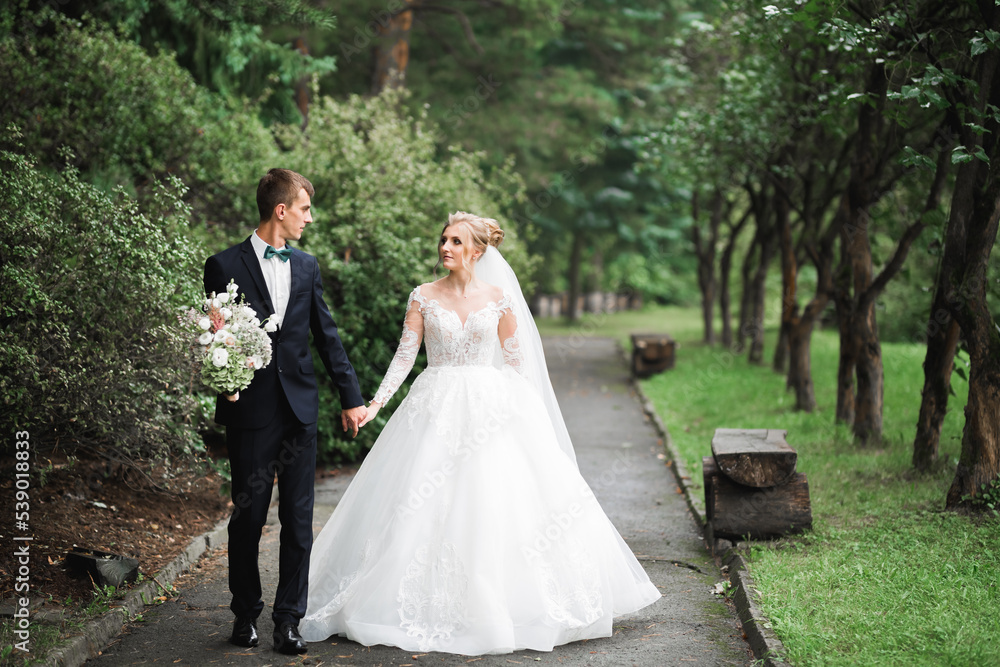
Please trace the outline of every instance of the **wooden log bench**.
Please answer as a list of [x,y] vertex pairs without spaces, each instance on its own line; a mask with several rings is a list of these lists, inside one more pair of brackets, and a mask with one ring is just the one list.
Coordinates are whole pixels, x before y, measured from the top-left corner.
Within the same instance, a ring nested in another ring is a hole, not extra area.
[[633,375],[638,378],[646,378],[663,371],[673,368],[675,364],[676,343],[670,336],[663,334],[631,334],[632,350],[631,370]]
[[711,545],[713,539],[764,539],[800,532],[811,528],[812,520],[807,476],[796,472],[797,452],[785,442],[786,431],[771,429],[720,429],[716,430],[712,443],[713,456],[702,458],[706,505],[706,532]]

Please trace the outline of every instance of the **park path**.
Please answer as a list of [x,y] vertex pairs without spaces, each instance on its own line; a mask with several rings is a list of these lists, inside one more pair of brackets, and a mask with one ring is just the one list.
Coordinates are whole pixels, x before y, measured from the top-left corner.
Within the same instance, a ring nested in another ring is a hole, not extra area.
[[[508,655],[472,657],[436,653],[416,654],[385,646],[366,647],[339,637],[310,645],[305,660],[276,653],[271,648],[272,625],[268,606],[260,618],[261,645],[254,649],[241,649],[226,642],[231,630],[225,547],[205,556],[191,572],[177,579],[177,596],[144,612],[142,621],[133,623],[91,664],[278,665],[296,664],[402,666],[474,664],[479,667],[519,664],[641,666],[694,665],[751,665],[753,661],[732,610],[709,590],[722,576],[704,547],[698,529],[663,458],[663,446],[628,383],[628,372],[614,340],[577,337],[545,340],[550,375],[575,445],[580,468],[600,503],[664,596],[657,602],[635,614],[616,619],[613,637],[560,646],[550,653],[523,651]],[[266,602],[276,586],[278,524],[273,507],[261,544],[262,579]],[[315,530],[321,529],[352,478],[342,474],[317,483]]]

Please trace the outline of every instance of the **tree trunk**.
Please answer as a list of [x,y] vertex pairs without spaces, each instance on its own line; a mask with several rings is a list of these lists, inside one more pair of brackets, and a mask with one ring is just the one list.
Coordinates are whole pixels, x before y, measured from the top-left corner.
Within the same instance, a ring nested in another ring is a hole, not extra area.
[[789,329],[789,363],[787,386],[795,395],[795,409],[811,413],[816,407],[815,391],[811,373],[811,337],[816,323],[829,301],[829,296],[832,292],[833,235],[832,230],[820,242],[818,252],[809,252],[817,269],[817,280],[816,292],[800,316],[793,314]]
[[[972,197],[962,202],[955,197],[949,223],[964,224],[966,231],[965,254],[957,272],[940,279],[952,289],[947,293],[950,310],[961,328],[970,357],[969,396],[966,408],[961,452],[954,479],[946,497],[947,508],[983,511],[984,507],[976,502],[987,488],[1000,489],[1000,333],[990,311],[986,298],[990,254],[996,242],[1000,216],[1000,124],[987,115],[986,132],[965,144],[971,153],[979,141],[989,159],[988,165],[976,159],[960,165],[956,183],[956,192],[972,183]],[[977,57],[976,79],[981,96],[969,100],[969,106],[983,112],[987,99],[993,107],[1000,103],[1000,81],[995,72],[1000,65],[1000,51],[990,49]],[[992,2],[981,2],[986,32],[1000,30],[1000,11]]]
[[731,315],[730,277],[732,260],[735,244],[739,234],[749,217],[749,209],[737,225],[730,228],[730,234],[720,259],[720,276],[719,280],[720,290],[719,297],[722,322],[722,344],[728,350],[732,350],[734,345]]
[[[923,364],[925,378],[922,393],[922,399],[914,444],[912,463],[917,470],[929,471],[936,465],[938,458],[941,429],[947,410],[950,382],[960,331],[958,324],[946,311],[937,307],[936,299],[929,326],[926,355]],[[936,322],[935,314],[942,312],[949,316],[944,324]]]
[[781,318],[778,341],[775,350],[772,365],[773,370],[779,373],[784,373],[788,362],[791,328],[798,309],[797,300],[797,266],[791,230],[790,207],[786,192],[787,183],[780,183],[776,189],[775,200],[776,223],[780,244],[782,276],[782,291]]
[[[945,243],[936,278],[935,290],[925,334],[927,343],[924,364],[924,381],[921,404],[914,441],[912,463],[917,470],[929,471],[937,464],[941,429],[947,411],[954,358],[962,328],[950,313],[948,298],[949,290],[949,278],[961,269],[966,245],[966,228],[962,212],[972,197],[972,179],[967,178],[957,181],[953,196],[953,204],[949,223],[945,231]],[[936,182],[942,181],[946,164],[944,157],[951,153],[950,147],[953,142],[949,141],[942,149]],[[971,138],[956,116],[952,121],[957,132],[967,134],[966,139]]]
[[[873,282],[872,260],[868,226],[870,221],[868,209],[876,199],[881,143],[882,111],[887,96],[888,81],[883,64],[872,64],[865,91],[873,103],[860,106],[858,121],[858,137],[848,186],[837,214],[843,216],[844,224],[840,227],[841,249],[844,266],[849,269],[849,277],[842,281],[837,310],[841,337],[841,357],[838,367],[838,420],[851,416],[856,438],[863,442],[880,439],[883,390],[880,350],[873,298],[865,298]],[[856,376],[857,382],[855,395],[852,378],[848,373]]]
[[880,343],[875,312],[874,299],[865,308],[856,313],[854,332],[856,339],[856,362],[857,396],[854,426],[854,437],[860,444],[867,444],[881,440],[883,421],[882,417],[884,401],[884,377]]
[[404,0],[407,8],[378,22],[378,35],[374,49],[374,67],[372,83],[372,93],[377,95],[387,88],[402,88],[405,84],[405,76],[409,58],[410,37],[413,20],[412,0]]
[[969,398],[965,411],[966,422],[963,433],[962,448],[954,479],[947,495],[946,508],[975,508],[974,502],[991,484],[994,489],[1000,488],[1000,337],[995,328],[989,327],[983,317],[983,326],[977,327],[967,338],[972,341],[970,354]]
[[854,349],[854,338],[851,333],[852,321],[852,312],[851,305],[846,298],[842,298],[842,291],[835,300],[839,337],[839,351],[838,360],[835,422],[850,425],[854,424],[855,414],[855,393],[854,384],[856,360],[856,353]]
[[[303,119],[301,128],[306,129],[308,123],[309,107],[309,77],[301,77],[297,82],[295,88],[295,103]],[[294,40],[293,46],[299,53],[305,56],[309,55],[308,45],[304,36],[300,36]]]
[[578,303],[580,294],[580,278],[583,247],[585,243],[583,234],[578,232],[574,235],[568,270],[569,272],[568,280],[569,286],[569,302],[567,306],[566,315],[567,319],[571,322],[576,322],[579,317]]
[[699,288],[702,296],[703,341],[708,344],[715,344],[714,317],[714,308],[716,287],[715,268],[716,250],[718,242],[718,231],[723,215],[723,196],[718,189],[713,193],[707,235],[702,228],[700,217],[699,195],[696,191],[692,196],[692,238],[698,263],[697,271]]
[[816,406],[815,392],[811,375],[811,337],[815,322],[815,318],[803,317],[793,317],[789,324],[789,353],[788,388],[794,392],[795,398],[795,409],[807,412],[812,412]]
[[741,353],[747,348],[746,341],[752,334],[751,314],[752,296],[750,285],[755,255],[758,249],[758,239],[756,236],[748,250],[741,267],[741,293],[739,317],[739,325],[737,331],[736,352]]
[[[976,193],[974,213],[969,223],[966,260],[960,280],[957,298],[953,299],[952,310],[963,331],[970,358],[969,396],[966,408],[961,452],[954,479],[948,492],[946,506],[952,508],[975,509],[974,500],[984,491],[984,484],[1000,488],[1000,335],[986,301],[986,290],[990,253],[996,241],[1000,209],[1000,149],[990,152],[989,178],[985,188]],[[990,129],[994,134],[1000,130],[994,123]],[[979,170],[987,171],[984,164]]]
[[763,363],[764,349],[764,327],[766,292],[766,279],[769,266],[774,254],[775,240],[768,229],[761,241],[760,261],[751,286],[752,307],[751,312],[751,342],[748,358],[749,362],[758,365]]

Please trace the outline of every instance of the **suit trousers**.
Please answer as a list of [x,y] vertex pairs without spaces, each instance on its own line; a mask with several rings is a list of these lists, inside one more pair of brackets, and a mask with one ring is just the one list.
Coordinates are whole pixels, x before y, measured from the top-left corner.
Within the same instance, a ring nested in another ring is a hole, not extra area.
[[316,423],[302,424],[295,416],[283,391],[279,389],[276,414],[269,424],[260,429],[242,429],[231,425],[227,427],[226,438],[231,469],[233,510],[228,526],[229,582],[232,595],[231,609],[237,617],[257,618],[264,608],[258,560],[260,539],[267,517],[275,477],[278,485],[278,516],[280,523],[279,578],[272,615],[276,627],[283,622],[297,623],[306,611],[310,553],[311,549],[317,436]]

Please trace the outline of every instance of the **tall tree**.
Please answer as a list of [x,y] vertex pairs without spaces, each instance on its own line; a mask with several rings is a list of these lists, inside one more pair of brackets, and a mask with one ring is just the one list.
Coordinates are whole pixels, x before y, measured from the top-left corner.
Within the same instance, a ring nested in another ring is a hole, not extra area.
[[[980,136],[984,129],[982,119],[989,90],[981,87],[994,65],[985,50],[997,48],[983,22],[988,20],[979,7],[963,6],[959,3],[953,6],[950,24],[942,26],[941,34],[953,36],[950,41],[938,40],[947,51],[938,56],[939,65],[948,76],[948,83],[940,88],[942,97],[949,105],[947,120],[947,139],[949,149],[956,139],[960,146],[952,152],[953,160],[960,163],[952,199],[952,208],[944,234],[944,250],[940,256],[928,318],[922,333],[926,340],[922,397],[913,448],[912,463],[917,470],[931,470],[938,462],[941,429],[948,407],[954,361],[962,331],[959,320],[952,315],[952,303],[955,299],[954,279],[963,271],[968,240],[967,222],[984,166],[980,163],[986,155],[984,143]],[[926,85],[927,76],[917,82]]]
[[721,344],[727,349],[735,349],[732,321],[730,283],[732,260],[738,238],[750,217],[750,209],[747,209],[736,223],[728,222],[728,235],[719,261],[719,303],[721,319]]
[[976,54],[975,86],[968,88],[964,122],[986,131],[980,133],[963,133],[963,161],[960,165],[948,223],[948,241],[939,277],[949,310],[961,328],[970,357],[969,390],[961,452],[954,479],[947,495],[947,506],[951,508],[974,508],[978,497],[990,486],[997,487],[1000,476],[1000,328],[988,308],[986,290],[988,261],[997,237],[1000,214],[1000,120],[996,116],[1000,98],[1000,49],[997,42],[1000,37],[1000,12],[994,3],[981,0],[977,5],[977,29],[972,51]]
[[707,224],[702,219],[701,208],[698,191],[692,195],[691,214],[693,223],[691,227],[692,241],[698,263],[698,283],[702,297],[703,341],[708,344],[715,344],[714,309],[717,284],[715,269],[720,226],[727,213],[724,207],[724,198],[722,192],[717,189],[712,193],[709,205]]
[[881,439],[884,377],[874,301],[901,268],[911,246],[927,224],[927,207],[935,208],[945,179],[935,177],[927,204],[917,219],[906,221],[890,259],[877,275],[872,261],[872,208],[896,185],[905,173],[901,161],[907,140],[913,138],[922,152],[930,152],[941,115],[941,105],[928,105],[928,112],[912,103],[914,96],[907,94],[904,75],[921,64],[919,58],[925,57],[919,47],[942,10],[935,1],[903,7],[895,0],[851,5],[850,23],[831,21],[831,25],[844,29],[840,42],[849,37],[856,45],[864,45],[867,74],[857,116],[857,137],[854,143],[850,179],[839,207],[841,260],[834,286],[839,329],[841,334],[836,419],[853,425],[854,438],[863,443]]

